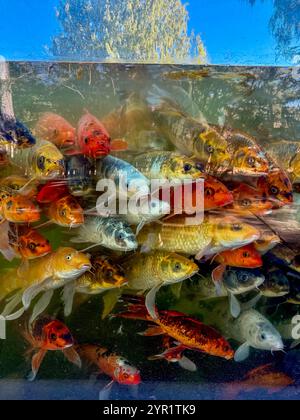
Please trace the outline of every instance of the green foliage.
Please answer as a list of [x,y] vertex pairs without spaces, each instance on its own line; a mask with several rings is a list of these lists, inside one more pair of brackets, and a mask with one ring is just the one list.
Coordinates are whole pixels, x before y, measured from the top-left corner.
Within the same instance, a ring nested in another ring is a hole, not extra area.
[[54,56],[64,59],[104,59],[110,61],[124,61],[170,63],[177,62],[187,62],[204,63],[206,59],[206,51],[199,35],[188,33],[188,22],[189,16],[185,5],[178,0],[61,0],[57,12],[57,17],[61,24],[62,30],[61,34],[54,38],[51,50]]

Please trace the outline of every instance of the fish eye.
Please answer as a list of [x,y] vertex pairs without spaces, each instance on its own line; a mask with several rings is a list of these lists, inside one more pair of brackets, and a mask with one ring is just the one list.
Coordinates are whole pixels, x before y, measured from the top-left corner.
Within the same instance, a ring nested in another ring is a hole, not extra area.
[[250,255],[248,252],[244,252],[243,255],[243,257],[247,258],[251,256]]
[[250,166],[254,166],[255,162],[255,158],[253,157],[249,157],[247,160],[247,161]]
[[119,232],[121,233],[118,233],[117,238],[118,240],[122,240],[126,237],[125,236],[123,232]]
[[260,336],[260,337],[262,341],[266,340],[267,337],[266,336],[263,332]]
[[89,140],[89,139],[87,136],[84,140],[85,144],[88,144]]
[[51,334],[50,335],[50,339],[51,341],[55,341],[57,339],[57,335],[53,333]]
[[237,232],[237,231],[241,231],[242,229],[242,225],[240,224],[233,224],[231,228],[231,230]]
[[174,271],[177,272],[181,270],[182,266],[180,263],[176,263],[174,266]]
[[242,274],[240,278],[241,281],[243,282],[247,282],[249,277],[247,274]]
[[251,201],[248,199],[246,199],[242,201],[242,206],[243,206],[247,207],[251,205]]
[[185,164],[184,166],[184,170],[186,173],[191,171],[192,167],[192,165],[190,164]]
[[205,188],[205,195],[208,197],[213,196],[215,192],[212,188]]
[[206,149],[209,154],[213,154],[215,150],[213,146],[212,145],[208,145]]
[[276,195],[279,193],[279,189],[275,186],[271,186],[270,190],[271,194]]
[[30,243],[28,247],[29,247],[29,249],[33,251],[34,249],[35,251],[36,245],[37,244],[31,243]]
[[61,209],[60,214],[61,217],[65,217],[66,215],[66,210],[62,210]]
[[67,261],[71,261],[72,259],[72,255],[67,255],[66,258]]
[[37,161],[37,164],[38,168],[42,170],[43,168],[44,170],[45,164],[45,158],[44,156],[40,156]]

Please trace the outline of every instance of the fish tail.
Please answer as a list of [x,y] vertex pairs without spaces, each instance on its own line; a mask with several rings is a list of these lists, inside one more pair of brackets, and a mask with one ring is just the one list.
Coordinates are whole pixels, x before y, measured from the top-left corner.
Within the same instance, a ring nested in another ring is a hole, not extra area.
[[126,310],[115,315],[113,317],[132,319],[148,321],[151,320],[145,305],[145,300],[143,297],[135,296],[126,295],[122,296],[122,298],[123,302],[124,300],[126,306]]

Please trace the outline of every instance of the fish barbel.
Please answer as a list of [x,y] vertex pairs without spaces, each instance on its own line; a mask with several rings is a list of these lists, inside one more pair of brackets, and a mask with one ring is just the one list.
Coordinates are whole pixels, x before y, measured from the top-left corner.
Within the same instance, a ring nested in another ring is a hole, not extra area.
[[237,248],[248,244],[256,240],[260,237],[259,231],[252,226],[231,217],[225,217],[222,219],[217,216],[206,216],[201,224],[197,225],[193,225],[185,224],[185,218],[179,218],[164,224],[160,223],[154,223],[144,227],[138,236],[138,242],[146,248],[166,251],[180,253],[187,255],[196,255],[197,259],[224,251],[228,249]]
[[64,162],[63,155],[55,145],[45,140],[40,140],[38,143],[29,149],[17,151],[11,158],[11,162],[23,170],[25,174],[34,179],[47,179],[56,177],[64,173]]
[[190,179],[192,180],[204,177],[202,167],[198,165],[195,161],[178,153],[174,152],[153,151],[144,154],[129,158],[130,163],[145,176],[149,179],[163,179],[173,181],[177,179],[182,180],[186,180]]

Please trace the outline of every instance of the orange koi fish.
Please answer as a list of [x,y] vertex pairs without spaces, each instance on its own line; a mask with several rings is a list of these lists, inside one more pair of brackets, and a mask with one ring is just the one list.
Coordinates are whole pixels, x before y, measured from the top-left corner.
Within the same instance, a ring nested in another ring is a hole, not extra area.
[[233,190],[234,203],[227,208],[237,214],[242,215],[252,214],[260,216],[266,215],[270,213],[273,207],[272,201],[267,199],[267,196],[263,192],[245,184],[240,184],[237,188]]
[[84,222],[84,214],[82,208],[74,197],[69,195],[63,197],[56,201],[53,201],[48,207],[44,209],[47,216],[51,221],[60,226],[65,227],[76,227],[81,226]]
[[65,357],[72,363],[81,368],[81,361],[79,356],[74,347],[74,340],[68,328],[61,322],[57,320],[52,320],[49,318],[42,317],[42,318],[37,319],[31,327],[31,329],[24,332],[23,335],[30,345],[29,349],[27,352],[27,357],[34,353],[31,364],[32,364],[32,371],[28,377],[28,381],[33,381],[36,377],[42,362],[44,359],[48,351],[62,351]]
[[76,136],[76,131],[74,127],[65,119],[61,116],[51,112],[47,112],[42,114],[37,123],[34,130],[35,136],[41,139],[46,140],[52,143],[59,148],[63,148],[72,146],[75,144]]
[[215,284],[218,284],[222,279],[227,266],[235,267],[240,268],[257,268],[262,267],[263,263],[262,258],[260,254],[256,249],[254,244],[249,244],[249,245],[236,249],[224,251],[217,255],[214,259],[214,261],[220,264],[217,268],[213,270],[212,274],[212,278]]
[[0,217],[4,220],[14,223],[32,223],[37,222],[40,218],[40,210],[27,198],[17,193],[12,192],[3,187],[0,190]]
[[251,392],[255,390],[260,389],[266,390],[269,394],[273,394],[279,392],[284,389],[293,384],[295,381],[285,373],[276,370],[276,368],[271,364],[266,364],[268,365],[261,366],[248,372],[246,376],[240,381],[227,384],[227,388],[225,391],[225,398],[229,400],[234,399],[238,396],[240,392]]
[[27,260],[31,260],[40,257],[42,257],[50,253],[52,250],[51,246],[48,240],[41,235],[38,231],[32,228],[25,226],[13,225],[12,227],[11,225],[8,233],[9,241],[10,246],[13,248],[17,256]]
[[19,194],[28,198],[28,199],[32,199],[36,197],[37,193],[38,182],[34,180],[29,180],[28,178],[21,176],[16,175],[12,175],[7,177],[0,180],[0,184],[1,188],[2,186],[12,190],[15,192],[21,193]]
[[[221,334],[211,327],[204,324],[194,318],[189,317],[182,313],[173,311],[160,311],[156,309],[156,318],[154,319],[149,315],[142,298],[130,297],[126,297],[129,301],[128,310],[117,314],[116,317],[143,320],[153,322],[157,326],[152,326],[140,335],[149,336],[168,335],[179,344],[160,355],[154,356],[157,359],[163,359],[170,360],[174,358],[177,361],[179,355],[186,349],[198,351],[214,356],[224,358],[227,360],[233,359],[234,353],[230,345]],[[129,303],[132,298],[134,303]]]
[[293,201],[293,189],[292,184],[287,173],[283,170],[278,168],[278,169],[271,172],[266,176],[261,177],[258,181],[257,185],[261,192],[266,195],[269,200],[273,201],[273,208],[278,208],[287,205],[291,204]]
[[[91,158],[97,159],[106,156],[110,154],[111,150],[119,150],[119,141],[116,143],[115,147],[107,130],[101,122],[94,116],[88,112],[80,119],[78,125],[78,134],[76,143],[74,149],[67,152],[68,155],[81,154]],[[123,150],[125,149],[121,147],[120,149]]]
[[141,378],[139,370],[122,357],[114,353],[109,352],[106,348],[96,345],[85,344],[83,345],[76,346],[76,349],[81,358],[84,359],[98,367],[101,373],[103,373],[111,378],[111,382],[101,391],[100,396],[101,401],[110,391],[112,386],[116,381],[118,384],[132,386],[141,384]]

